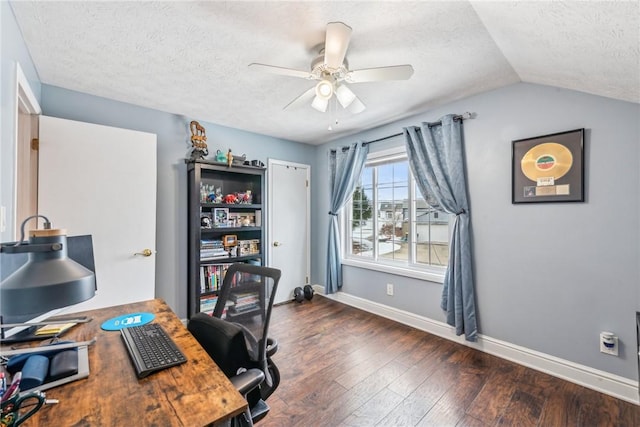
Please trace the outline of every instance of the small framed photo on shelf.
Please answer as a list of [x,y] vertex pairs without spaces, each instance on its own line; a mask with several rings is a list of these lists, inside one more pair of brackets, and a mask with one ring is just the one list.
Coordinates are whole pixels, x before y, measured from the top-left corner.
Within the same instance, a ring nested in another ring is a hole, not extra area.
[[214,226],[217,227],[224,227],[228,226],[229,209],[227,208],[214,208],[213,210],[213,214]]
[[224,235],[223,237],[222,235],[223,246],[226,248],[231,247],[235,247],[237,244],[237,236],[235,235]]
[[585,177],[584,164],[584,128],[568,131],[512,141],[512,203],[584,202],[585,197],[584,181]]

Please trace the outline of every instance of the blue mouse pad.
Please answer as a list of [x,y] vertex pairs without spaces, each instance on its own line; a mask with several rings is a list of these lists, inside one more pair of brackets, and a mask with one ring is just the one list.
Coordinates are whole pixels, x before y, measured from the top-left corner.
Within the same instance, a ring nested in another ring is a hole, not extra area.
[[138,326],[143,325],[150,322],[155,318],[154,314],[146,312],[140,313],[134,313],[123,315],[109,319],[102,324],[101,327],[103,330],[112,331],[120,330],[121,329],[132,326]]

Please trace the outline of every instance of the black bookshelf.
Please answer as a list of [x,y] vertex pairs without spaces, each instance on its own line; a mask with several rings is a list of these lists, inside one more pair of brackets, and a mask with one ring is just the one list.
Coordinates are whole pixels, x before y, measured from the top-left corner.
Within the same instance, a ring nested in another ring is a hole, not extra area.
[[[227,266],[236,262],[247,262],[264,265],[265,235],[265,169],[251,166],[228,166],[222,163],[200,160],[187,160],[188,190],[188,302],[187,313],[189,318],[200,311],[211,312]],[[236,243],[230,247],[224,243]]]

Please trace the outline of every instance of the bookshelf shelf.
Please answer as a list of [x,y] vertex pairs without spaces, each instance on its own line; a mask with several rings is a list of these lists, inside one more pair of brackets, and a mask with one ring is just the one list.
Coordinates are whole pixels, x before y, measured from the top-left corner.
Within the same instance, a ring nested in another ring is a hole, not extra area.
[[261,230],[261,227],[256,227],[249,226],[245,227],[225,227],[205,228],[201,228],[201,234],[205,236],[210,234],[214,235],[222,233],[226,234],[234,232],[238,232],[257,231]]
[[253,254],[244,256],[234,257],[219,258],[213,259],[201,259],[200,264],[203,265],[214,265],[223,263],[227,263],[242,262],[259,258],[261,258],[261,253],[256,253],[258,254]]

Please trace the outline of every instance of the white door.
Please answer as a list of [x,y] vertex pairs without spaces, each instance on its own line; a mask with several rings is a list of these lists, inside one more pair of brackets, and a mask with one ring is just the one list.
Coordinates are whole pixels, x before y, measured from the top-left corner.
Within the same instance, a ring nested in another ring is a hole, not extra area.
[[16,155],[15,170],[15,188],[14,192],[15,208],[13,233],[12,238],[17,241],[20,237],[20,225],[24,219],[37,213],[37,184],[38,152],[32,141],[37,134],[38,117],[41,113],[41,108],[19,64],[16,64],[16,78],[17,82],[16,101],[18,118],[16,132],[16,144],[15,151]]
[[[41,116],[39,130],[39,170],[38,211],[49,218],[54,228],[65,228],[69,235],[92,234],[96,269],[97,292],[94,298],[72,307],[69,312],[104,307],[155,298],[156,174],[156,135],[147,133],[56,118]],[[153,255],[146,257],[134,253],[141,253],[149,248]]]
[[309,189],[310,169],[309,165],[300,164],[270,159],[268,165],[269,247],[268,256],[269,266],[280,269],[282,273],[274,303],[280,303],[293,299],[293,292],[296,287],[309,284],[310,270],[310,193]]

